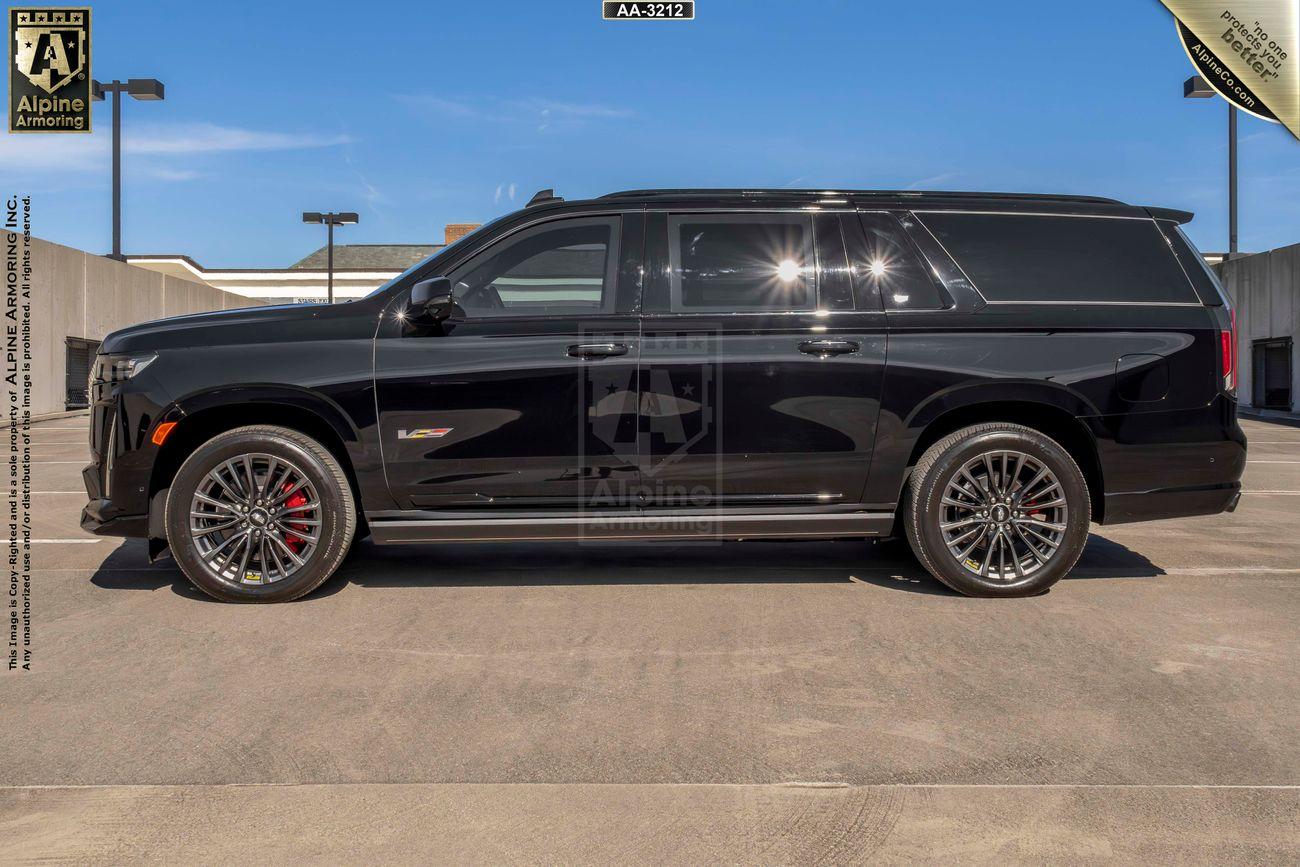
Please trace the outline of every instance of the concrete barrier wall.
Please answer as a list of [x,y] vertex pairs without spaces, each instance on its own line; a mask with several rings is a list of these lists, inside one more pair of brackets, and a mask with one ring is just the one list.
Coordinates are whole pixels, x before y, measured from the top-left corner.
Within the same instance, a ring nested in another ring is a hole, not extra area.
[[227,293],[207,285],[125,264],[77,249],[32,238],[32,272],[33,417],[65,411],[66,392],[66,337],[99,341],[110,332],[129,325],[176,315],[261,305],[261,301]]
[[1296,408],[1296,380],[1300,370],[1300,244],[1219,263],[1215,268],[1238,313],[1239,368],[1238,394],[1242,405],[1252,405],[1253,391],[1252,362],[1252,344],[1254,340],[1292,337],[1292,411]]

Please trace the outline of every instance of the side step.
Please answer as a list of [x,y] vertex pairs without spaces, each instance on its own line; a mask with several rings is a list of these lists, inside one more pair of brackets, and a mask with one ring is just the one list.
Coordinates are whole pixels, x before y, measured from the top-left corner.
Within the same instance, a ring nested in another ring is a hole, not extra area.
[[368,516],[372,539],[379,544],[438,542],[477,542],[599,539],[606,540],[787,538],[792,539],[878,536],[887,534],[892,529],[894,514],[886,512],[856,512],[852,513],[778,514],[680,514],[598,515],[570,517],[408,519]]

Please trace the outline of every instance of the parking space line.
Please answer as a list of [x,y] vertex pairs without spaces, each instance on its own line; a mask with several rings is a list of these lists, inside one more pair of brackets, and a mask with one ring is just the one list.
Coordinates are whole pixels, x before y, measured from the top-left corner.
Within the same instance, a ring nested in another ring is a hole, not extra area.
[[98,538],[90,539],[79,538],[77,539],[46,539],[16,540],[12,539],[0,540],[0,546],[7,546],[20,545],[29,543],[34,544],[95,544],[104,540]]
[[1300,464],[1300,461],[1292,460],[1248,460],[1246,464]]

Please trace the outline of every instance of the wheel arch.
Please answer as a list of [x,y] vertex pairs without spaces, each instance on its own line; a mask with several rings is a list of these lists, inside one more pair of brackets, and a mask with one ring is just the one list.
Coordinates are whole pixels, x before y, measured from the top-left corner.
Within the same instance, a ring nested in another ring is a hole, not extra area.
[[938,412],[926,422],[914,444],[907,465],[911,469],[930,446],[959,429],[980,423],[1003,422],[1021,425],[1038,431],[1058,442],[1075,460],[1083,474],[1088,488],[1092,521],[1101,522],[1104,516],[1104,490],[1102,469],[1095,439],[1084,423],[1073,412],[1054,401],[1000,398],[995,400],[964,402]]
[[311,437],[328,449],[339,462],[347,478],[358,507],[358,519],[363,522],[360,487],[351,449],[360,443],[357,431],[340,408],[322,395],[303,389],[288,387],[252,387],[214,390],[192,395],[176,403],[159,417],[177,423],[159,449],[151,472],[148,492],[151,504],[158,494],[169,488],[181,464],[199,446],[221,433],[251,424],[265,424],[285,427]]

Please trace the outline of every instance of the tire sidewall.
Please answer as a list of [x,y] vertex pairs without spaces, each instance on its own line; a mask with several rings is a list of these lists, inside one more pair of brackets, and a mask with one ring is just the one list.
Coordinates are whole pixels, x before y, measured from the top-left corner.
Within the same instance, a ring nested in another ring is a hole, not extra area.
[[[923,480],[916,532],[929,555],[930,566],[945,584],[967,595],[1011,597],[1033,595],[1043,592],[1066,574],[1076,563],[1088,536],[1090,521],[1090,501],[1086,482],[1076,463],[1065,450],[1047,437],[1013,430],[993,430],[979,433],[959,442],[940,455]],[[1044,463],[1056,476],[1063,488],[1068,507],[1067,528],[1060,547],[1049,563],[1026,578],[1013,582],[992,581],[975,576],[955,561],[948,549],[939,527],[943,493],[953,477],[972,458],[984,453],[1003,449],[1023,452]]]
[[[167,500],[166,521],[168,540],[173,556],[187,577],[205,593],[226,601],[259,602],[287,601],[309,592],[326,578],[340,558],[339,550],[351,541],[343,539],[347,506],[332,474],[320,458],[294,440],[271,431],[260,433],[236,431],[213,439],[196,450],[182,465],[173,481]],[[189,510],[196,488],[211,469],[230,458],[251,453],[267,454],[290,461],[309,478],[321,501],[321,540],[308,563],[289,578],[263,585],[239,585],[217,577],[199,555],[189,531]]]

